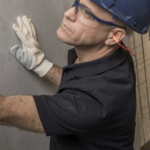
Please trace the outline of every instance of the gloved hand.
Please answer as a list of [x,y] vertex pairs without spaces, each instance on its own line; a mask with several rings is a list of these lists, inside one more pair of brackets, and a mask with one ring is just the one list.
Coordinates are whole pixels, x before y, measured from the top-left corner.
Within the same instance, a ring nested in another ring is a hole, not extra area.
[[29,70],[31,70],[38,74],[41,77],[45,76],[48,72],[53,66],[53,63],[49,62],[48,60],[44,59],[44,54],[40,49],[39,43],[37,41],[36,33],[33,25],[31,19],[29,19],[25,16],[21,17],[23,18],[19,17],[17,19],[19,26],[18,28],[14,23],[13,28],[16,34],[22,43],[22,47],[15,45],[11,50],[11,52],[16,59],[25,67]]

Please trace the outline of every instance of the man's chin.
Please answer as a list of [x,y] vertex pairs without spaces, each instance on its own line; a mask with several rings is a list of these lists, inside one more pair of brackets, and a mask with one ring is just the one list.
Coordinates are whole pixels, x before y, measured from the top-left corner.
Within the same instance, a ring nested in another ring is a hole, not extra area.
[[70,38],[65,36],[62,32],[63,31],[59,31],[61,30],[60,27],[57,31],[57,36],[62,42],[67,44],[70,45],[75,45],[71,42]]

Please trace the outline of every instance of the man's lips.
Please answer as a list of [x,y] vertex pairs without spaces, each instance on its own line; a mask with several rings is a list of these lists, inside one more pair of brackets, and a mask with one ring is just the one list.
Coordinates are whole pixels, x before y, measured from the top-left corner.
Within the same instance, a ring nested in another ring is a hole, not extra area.
[[63,22],[62,25],[66,28],[71,31]]

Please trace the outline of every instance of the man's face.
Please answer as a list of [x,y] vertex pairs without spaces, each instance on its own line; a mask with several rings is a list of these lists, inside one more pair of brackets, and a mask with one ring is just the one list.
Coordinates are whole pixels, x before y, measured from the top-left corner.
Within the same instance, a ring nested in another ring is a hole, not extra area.
[[[70,45],[79,46],[90,46],[97,45],[104,42],[106,40],[109,29],[110,31],[110,26],[100,23],[93,18],[89,18],[83,9],[79,6],[79,10],[77,14],[75,14],[75,7],[70,8],[69,10],[64,13],[64,17],[61,25],[57,31],[57,35],[60,40]],[[89,0],[80,0],[80,3],[85,6],[88,10],[98,17],[104,20],[109,21],[111,20],[112,15],[106,11],[102,8],[98,6]]]

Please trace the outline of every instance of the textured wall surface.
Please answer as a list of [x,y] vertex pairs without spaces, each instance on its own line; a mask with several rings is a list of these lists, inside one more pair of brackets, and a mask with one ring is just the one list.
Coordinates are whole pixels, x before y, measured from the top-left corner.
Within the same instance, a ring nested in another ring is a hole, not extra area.
[[[67,63],[67,51],[70,47],[63,43],[57,38],[56,31],[60,25],[63,17],[64,12],[70,7],[70,0],[14,0],[8,1],[0,0],[0,46],[0,94],[4,96],[17,95],[37,95],[48,94],[52,95],[56,93],[57,87],[48,81],[49,80],[39,78],[36,74],[27,70],[15,60],[9,50],[13,46],[20,43],[15,34],[12,28],[12,24],[17,22],[16,17],[26,15],[31,18],[35,26],[37,32],[38,40],[40,44],[41,48],[45,53],[47,59],[60,66],[65,66]],[[49,150],[49,137],[46,137],[45,134],[39,134],[22,130],[16,128],[10,127],[4,127],[0,126],[0,150]]]
[[137,118],[139,127],[139,131],[140,145],[142,148],[142,150],[147,150],[148,145],[149,147],[150,139],[150,28],[149,31],[147,34],[141,35],[137,33],[134,33],[134,36],[129,40],[130,42],[130,47],[135,51],[136,55],[134,58],[135,69],[137,78],[137,84],[136,88],[137,92],[136,94],[137,100]]

